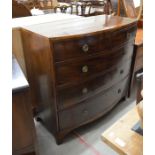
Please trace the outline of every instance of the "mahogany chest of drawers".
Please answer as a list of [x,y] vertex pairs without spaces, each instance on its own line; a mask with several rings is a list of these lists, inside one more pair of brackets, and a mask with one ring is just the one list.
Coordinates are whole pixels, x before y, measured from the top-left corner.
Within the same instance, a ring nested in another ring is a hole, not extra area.
[[21,30],[28,79],[34,99],[34,102],[39,111],[38,116],[46,127],[52,131],[56,137],[57,143],[61,143],[64,136],[72,130],[78,127],[94,120],[102,116],[118,103],[121,99],[127,95],[128,88],[130,83],[131,67],[135,34],[137,27],[136,20],[126,18],[103,15],[85,18],[71,19],[23,27]]

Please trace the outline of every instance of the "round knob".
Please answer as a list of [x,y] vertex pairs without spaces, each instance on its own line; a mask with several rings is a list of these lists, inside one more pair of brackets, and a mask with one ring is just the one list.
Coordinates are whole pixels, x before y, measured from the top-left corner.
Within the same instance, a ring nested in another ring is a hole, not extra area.
[[121,71],[120,69],[120,74],[123,74],[124,72],[123,68]]
[[121,93],[121,89],[118,89],[118,94]]
[[87,109],[86,111],[85,109],[83,112],[84,115],[87,115],[88,113]]
[[82,72],[84,73],[88,72],[88,66],[86,65],[82,67]]
[[82,47],[82,50],[85,52],[87,52],[89,49],[88,45],[86,44],[85,43]]
[[87,88],[83,88],[82,91],[83,94],[85,94],[89,91],[88,90]]

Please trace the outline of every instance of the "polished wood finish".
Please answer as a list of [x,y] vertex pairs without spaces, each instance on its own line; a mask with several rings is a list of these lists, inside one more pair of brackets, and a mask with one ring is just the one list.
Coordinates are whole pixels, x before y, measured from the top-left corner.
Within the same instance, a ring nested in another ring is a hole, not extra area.
[[[24,53],[23,48],[23,44],[21,36],[21,31],[20,31],[22,26],[28,26],[36,24],[41,24],[46,22],[47,23],[54,22],[62,20],[62,19],[67,21],[67,20],[71,19],[70,20],[82,18],[82,17],[74,15],[67,14],[63,14],[59,13],[60,14],[49,14],[42,16],[34,16],[22,18],[16,18],[12,19],[12,23],[13,27],[12,32],[12,49],[13,53],[15,56],[25,76],[27,77],[27,73],[26,69]],[[32,92],[29,93],[32,95],[32,101],[33,109],[35,109],[37,103],[33,96],[34,92],[32,90]],[[31,87],[30,86],[30,91],[31,91]],[[34,113],[36,113],[35,110],[34,111]]]
[[[122,63],[118,63],[118,65],[117,66],[109,67],[108,71],[104,74],[102,74],[98,77],[92,79],[92,77],[87,80],[80,80],[82,81],[78,83],[78,86],[76,83],[71,85],[66,88],[65,87],[61,88],[62,87],[58,88],[59,99],[58,100],[60,104],[59,103],[58,109],[68,108],[69,107],[74,104],[81,102],[83,100],[85,100],[105,90],[110,87],[112,87],[115,83],[119,82],[120,78],[122,79],[129,75],[130,70],[130,66],[131,62],[130,60],[123,66],[122,67]],[[111,80],[109,80],[109,77],[111,77]],[[76,89],[74,89],[75,87],[76,85]]]
[[117,152],[121,155],[142,155],[143,153],[143,136],[137,133],[131,129],[139,120],[139,116],[136,107],[135,107],[132,109],[126,114],[121,118],[113,125],[103,133],[101,137],[103,141]]
[[[56,75],[58,80],[57,84],[61,86],[61,87],[65,86],[70,85],[73,83],[77,83],[81,81],[85,80],[91,77],[91,76],[96,77],[98,76],[98,74],[100,75],[110,68],[111,67],[113,67],[118,63],[122,64],[125,60],[131,59],[132,55],[130,46],[132,46],[132,44],[129,45],[124,47],[125,48],[121,48],[118,50],[114,50],[114,51],[110,53],[110,52],[106,55],[107,54],[100,55],[97,57],[88,58],[80,60],[77,63],[76,59],[74,62],[66,63],[67,64],[63,63],[60,66],[56,65]],[[87,67],[87,71],[84,71],[84,67]],[[124,49],[128,47],[130,48],[127,50]]]
[[[84,37],[93,35],[108,32],[111,30],[111,31],[110,35],[115,34],[122,32],[123,37],[125,35],[123,32],[124,30],[120,28],[122,28],[126,29],[127,28],[132,29],[132,25],[133,21],[135,23],[138,21],[135,19],[125,18],[116,16],[106,15],[101,15],[92,17],[84,18],[85,17],[77,18],[79,17],[71,19],[68,19],[70,18],[64,20],[52,22],[41,24],[26,26],[23,25],[22,28],[26,29],[35,33],[42,36],[47,37],[51,40],[55,41],[61,39],[66,39],[73,38],[73,39],[80,37]],[[99,33],[94,33],[97,31]],[[105,34],[106,37],[108,34]],[[115,28],[114,26],[115,24]]]
[[13,143],[12,149],[13,155],[26,154],[35,154],[35,146],[34,148],[35,140],[35,131],[33,119],[31,109],[31,103],[29,91],[29,85],[22,71],[15,58],[13,58],[12,61],[12,137],[12,145]]
[[[59,112],[59,116],[60,130],[64,130],[70,128],[76,127],[86,122],[89,122],[94,119],[98,117],[103,115],[103,111],[105,113],[109,111],[116,103],[118,103],[122,96],[123,97],[125,95],[128,78],[126,78],[124,79],[111,88],[105,90],[92,97],[89,97],[89,99],[82,102],[81,103],[71,107],[63,110]],[[106,101],[104,102],[101,101]]]
[[110,110],[123,98],[127,95],[131,73],[131,62],[133,54],[133,45],[135,37],[136,28],[136,20],[126,18],[104,15],[91,17],[63,20],[42,24],[27,26],[23,26],[21,31],[28,78],[31,87],[34,94],[37,108],[40,111],[37,116],[41,119],[43,123],[47,128],[52,129],[58,143],[60,143],[66,134],[78,127],[94,120],[102,116]]

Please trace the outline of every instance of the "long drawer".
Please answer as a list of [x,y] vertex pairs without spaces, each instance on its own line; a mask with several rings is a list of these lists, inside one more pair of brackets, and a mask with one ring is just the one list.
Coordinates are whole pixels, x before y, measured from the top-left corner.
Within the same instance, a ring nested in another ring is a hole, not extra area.
[[60,130],[61,130],[78,127],[79,126],[85,123],[94,119],[98,116],[100,116],[107,112],[109,110],[122,98],[125,93],[126,89],[127,89],[128,77],[126,78],[111,88],[105,91],[100,93],[94,97],[91,98],[72,107],[59,112],[59,124]]
[[[55,61],[56,62],[63,61],[74,58],[87,56],[93,54],[103,52],[107,52],[107,48],[109,50],[114,47],[116,47],[113,45],[117,45],[119,46],[123,43],[127,42],[127,41],[132,39],[134,42],[135,27],[129,27],[131,28],[120,30],[116,30],[113,32],[103,33],[103,32],[98,34],[75,38],[65,39],[61,39],[53,41],[52,39],[51,44],[53,44],[54,49]],[[110,45],[112,44],[113,46]]]
[[106,70],[107,70],[113,66],[115,66],[119,63],[125,64],[124,63],[125,60],[126,62],[129,58],[130,60],[133,53],[133,47],[130,42],[127,45],[122,47],[118,49],[113,51],[109,51],[109,53],[104,54],[97,57],[93,57],[85,59],[81,59],[76,61],[74,61],[67,63],[61,63],[58,65],[56,67],[57,84],[60,85],[64,85],[62,86],[68,85],[71,83],[77,83],[80,81],[82,81],[98,74],[100,74]]
[[129,40],[132,40],[133,44],[134,42],[135,36],[137,28],[135,27],[129,27],[131,28],[119,30],[112,32],[111,36],[111,40],[113,47],[114,47],[125,42]]
[[88,98],[89,97],[93,96],[98,93],[111,87],[122,79],[126,77],[130,72],[131,62],[131,60],[128,60],[127,62],[122,65],[123,64],[119,64],[111,68],[104,74],[96,78],[91,79],[85,82],[79,83],[81,84],[71,86],[64,89],[58,90],[58,108],[61,109],[71,106],[74,104],[76,104]]
[[54,48],[55,60],[56,62],[61,61],[63,61],[67,59],[75,58],[79,57],[88,56],[90,54],[99,53],[97,52],[103,51],[108,48],[109,48],[109,44],[110,36],[106,34],[105,35],[101,34],[97,34],[97,35],[84,36],[84,37],[77,38],[73,38],[62,40],[54,41],[54,45],[53,43]]

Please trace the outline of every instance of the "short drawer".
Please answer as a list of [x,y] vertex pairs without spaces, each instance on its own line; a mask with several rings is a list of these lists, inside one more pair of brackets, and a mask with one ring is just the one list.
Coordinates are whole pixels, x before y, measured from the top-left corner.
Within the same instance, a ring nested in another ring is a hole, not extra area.
[[126,77],[130,73],[131,61],[132,60],[129,60],[123,64],[118,64],[118,65],[111,68],[104,74],[98,77],[79,84],[78,85],[74,85],[58,91],[58,103],[59,109],[62,109],[73,105],[74,104],[78,103],[88,98],[97,94],[98,93],[111,87],[122,79]]
[[56,66],[56,70],[57,84],[60,85],[64,86],[69,85],[74,83],[78,83],[79,81],[88,79],[88,78],[97,76],[97,74],[102,74],[100,73],[104,72],[110,68],[117,65],[119,63],[125,64],[124,63],[125,60],[126,62],[129,58],[130,60],[133,53],[133,46],[130,45],[132,44],[127,44],[127,45],[120,48],[114,51],[109,51],[109,53],[104,54],[97,57],[94,57],[86,59],[82,59],[70,62],[71,63],[63,63]]
[[59,122],[60,130],[61,130],[78,127],[79,126],[88,122],[99,117],[104,114],[108,111],[115,105],[119,102],[119,101],[125,94],[127,88],[128,78],[125,78],[125,79],[113,87],[109,89],[106,91],[100,93],[94,97],[91,98],[85,101],[80,103],[77,105],[67,109],[59,112]]
[[69,59],[80,57],[87,56],[91,54],[93,54],[104,51],[106,49],[109,47],[109,42],[110,36],[106,34],[96,34],[98,35],[93,35],[76,38],[67,39],[63,40],[53,41],[53,43],[55,59],[56,62],[63,61]]
[[118,45],[126,42],[130,40],[134,43],[136,32],[137,28],[135,27],[131,27],[129,28],[124,29],[120,30],[117,30],[111,33],[111,38],[110,42],[111,40],[111,45],[114,47]]

